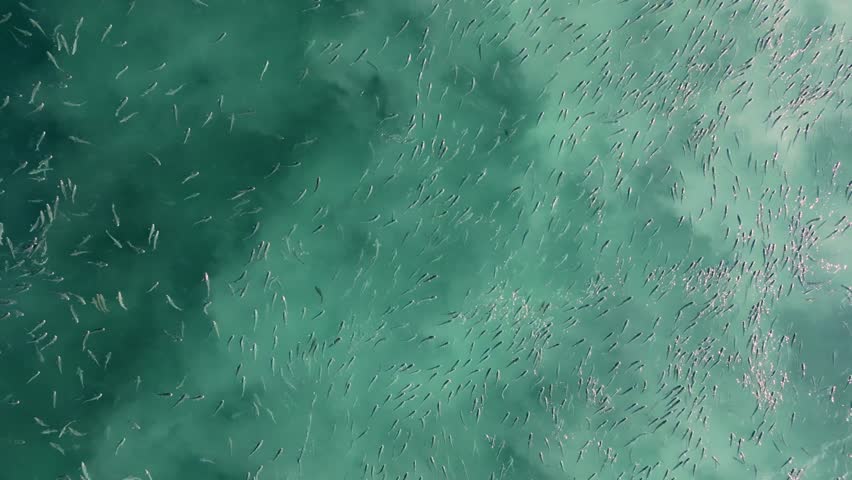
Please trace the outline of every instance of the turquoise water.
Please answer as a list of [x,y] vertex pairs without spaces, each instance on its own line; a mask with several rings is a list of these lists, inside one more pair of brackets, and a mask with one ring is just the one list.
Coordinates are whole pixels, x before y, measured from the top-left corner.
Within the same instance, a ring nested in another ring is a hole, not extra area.
[[837,0],[765,1],[509,0],[389,1],[204,1],[100,2],[65,0],[0,4],[0,257],[0,479],[753,479],[847,479],[852,459],[852,330],[850,107],[852,6]]

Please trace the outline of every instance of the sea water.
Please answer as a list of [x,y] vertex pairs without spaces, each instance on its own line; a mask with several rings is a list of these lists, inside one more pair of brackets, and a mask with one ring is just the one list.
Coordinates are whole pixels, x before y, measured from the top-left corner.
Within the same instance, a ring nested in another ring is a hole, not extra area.
[[850,142],[851,8],[841,0],[569,0],[270,0],[28,1],[0,5],[0,257],[0,479],[68,479],[841,479],[850,473],[850,339]]

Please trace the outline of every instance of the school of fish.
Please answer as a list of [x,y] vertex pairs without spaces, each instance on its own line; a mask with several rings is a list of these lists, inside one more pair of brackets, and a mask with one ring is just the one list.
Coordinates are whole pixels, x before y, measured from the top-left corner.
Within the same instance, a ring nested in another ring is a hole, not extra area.
[[852,143],[852,3],[836,0],[164,0],[155,1],[9,0],[0,8],[0,479],[130,480],[225,479],[527,480],[852,479],[852,178],[848,166]]

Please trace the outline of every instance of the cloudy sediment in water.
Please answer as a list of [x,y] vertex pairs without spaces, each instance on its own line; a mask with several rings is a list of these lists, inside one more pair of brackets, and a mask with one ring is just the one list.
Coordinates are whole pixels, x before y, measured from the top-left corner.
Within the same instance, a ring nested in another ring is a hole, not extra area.
[[219,1],[96,2],[31,0],[0,5],[0,259],[0,479],[133,479],[842,479],[852,471],[852,330],[850,100],[852,10],[842,1],[691,0],[683,1],[593,0]]

